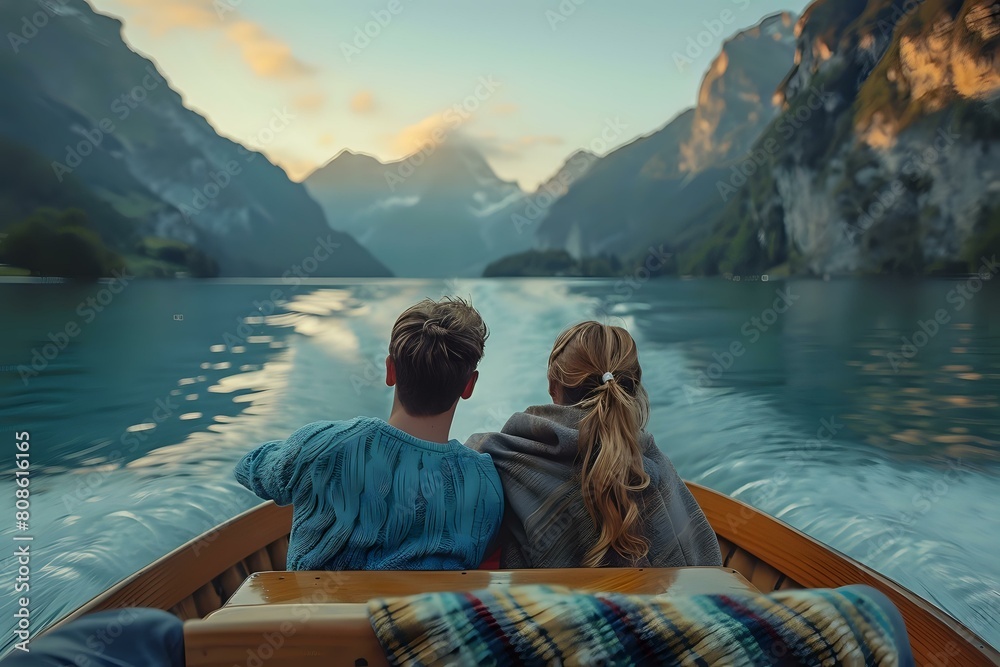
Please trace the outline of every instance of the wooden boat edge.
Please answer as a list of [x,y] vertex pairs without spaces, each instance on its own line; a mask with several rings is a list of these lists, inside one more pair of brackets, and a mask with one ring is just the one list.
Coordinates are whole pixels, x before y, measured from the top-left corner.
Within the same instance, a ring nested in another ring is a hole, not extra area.
[[[695,483],[687,483],[717,533],[723,553],[724,566],[734,568],[763,592],[801,587],[830,588],[853,584],[866,584],[880,590],[895,603],[903,615],[918,664],[1000,665],[1000,653],[954,618],[925,601],[912,592],[848,556],[825,545],[781,521],[731,497]],[[168,610],[184,620],[201,618],[220,607],[252,572],[284,569],[292,510],[269,502],[250,509],[195,538],[105,591],[59,621],[53,628],[91,612],[133,606],[144,606]]]
[[184,620],[199,618],[219,608],[252,572],[284,569],[292,514],[291,506],[280,507],[269,501],[249,509],[185,543],[92,599],[54,624],[53,628],[92,612],[136,606],[168,610]]
[[[832,588],[854,584],[864,584],[880,590],[898,607],[905,621],[910,641],[918,664],[940,664],[983,665],[1000,664],[1000,653],[960,622],[901,585],[837,550],[822,543],[781,521],[729,496],[695,483],[687,482],[689,487],[719,538],[723,551],[724,566],[734,568],[764,592],[782,588]],[[775,571],[786,578],[770,589],[766,584]],[[762,579],[755,571],[762,563],[768,575]]]

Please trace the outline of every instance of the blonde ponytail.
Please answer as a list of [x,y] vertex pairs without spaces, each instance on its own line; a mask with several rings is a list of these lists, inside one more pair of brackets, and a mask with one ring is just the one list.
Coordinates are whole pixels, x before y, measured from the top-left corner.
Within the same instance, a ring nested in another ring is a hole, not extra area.
[[648,397],[641,383],[641,370],[634,341],[624,329],[588,322],[576,326],[563,333],[557,341],[549,361],[549,379],[563,391],[565,402],[574,404],[585,412],[579,427],[580,474],[583,500],[598,533],[597,542],[589,547],[583,564],[588,567],[600,567],[611,550],[634,564],[648,554],[649,545],[639,530],[640,514],[636,496],[650,484],[650,478],[643,468],[640,435],[648,417]]

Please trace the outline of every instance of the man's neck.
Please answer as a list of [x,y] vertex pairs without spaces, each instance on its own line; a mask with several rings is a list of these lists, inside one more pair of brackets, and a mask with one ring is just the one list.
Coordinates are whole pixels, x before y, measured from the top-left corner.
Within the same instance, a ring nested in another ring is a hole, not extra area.
[[420,417],[409,415],[399,404],[394,404],[388,423],[392,426],[418,439],[443,444],[449,442],[450,429],[454,416],[454,408],[442,414],[429,417]]

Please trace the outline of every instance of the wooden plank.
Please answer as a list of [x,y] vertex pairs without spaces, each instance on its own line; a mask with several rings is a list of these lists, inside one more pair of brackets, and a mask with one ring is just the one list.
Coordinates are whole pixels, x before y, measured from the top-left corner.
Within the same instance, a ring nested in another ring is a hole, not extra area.
[[222,593],[223,602],[229,599],[242,585],[246,578],[245,570],[240,562],[226,569],[226,570],[217,577]]
[[803,587],[792,579],[783,574],[781,580],[780,578],[777,584],[776,590],[781,590],[798,589]]
[[176,616],[182,620],[188,620],[201,618],[193,596],[189,596],[180,601],[180,602],[172,607],[170,611]]
[[226,608],[269,604],[336,603],[361,603],[377,597],[401,596],[427,592],[466,591],[498,586],[541,584],[557,585],[593,592],[613,591],[622,593],[690,595],[697,594],[758,592],[748,581],[732,569],[705,567],[701,568],[631,569],[597,568],[536,570],[416,572],[369,571],[349,572],[308,571],[259,573],[250,576],[226,604]]
[[722,555],[722,563],[724,567],[730,567],[729,562],[730,559],[735,552],[737,547],[729,541],[717,536],[719,542],[721,555]]
[[762,561],[758,560],[751,577],[749,577],[750,582],[759,590],[765,593],[773,592],[784,575],[781,572]]
[[193,598],[197,608],[199,618],[203,617],[221,607],[223,602],[213,583],[209,582],[201,587],[194,593]]
[[267,547],[274,570],[283,570],[287,569],[287,553],[289,541],[287,535],[273,542]]
[[727,566],[732,568],[739,572],[743,576],[751,581],[755,570],[759,560],[751,554],[743,549],[736,547],[728,561]]
[[102,610],[136,606],[170,610],[237,562],[289,533],[291,523],[291,507],[279,507],[269,502],[241,514],[207,533],[192,540],[96,597],[52,626],[56,627],[88,613]]
[[273,667],[302,667],[355,666],[382,667],[389,664],[370,624],[366,604],[336,605],[315,605],[241,607],[220,609],[208,619],[184,623],[185,663],[188,667],[228,667],[251,664]]
[[786,524],[728,496],[696,484],[687,484],[713,527],[720,537],[733,543],[807,588],[833,588],[855,584],[864,584],[880,590],[898,607],[904,619],[917,665],[1000,665],[1000,653],[959,622],[898,584],[845,555],[821,543]]
[[268,571],[279,569],[272,566],[271,560],[266,546],[250,554],[245,560],[247,567],[249,573]]

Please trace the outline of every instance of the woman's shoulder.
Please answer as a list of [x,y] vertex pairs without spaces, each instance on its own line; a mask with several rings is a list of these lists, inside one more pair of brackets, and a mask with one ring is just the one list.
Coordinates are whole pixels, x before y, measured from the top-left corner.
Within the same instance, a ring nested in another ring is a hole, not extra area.
[[567,457],[572,460],[576,455],[578,436],[577,425],[579,421],[578,411],[564,406],[545,405],[530,407],[511,416],[499,432],[473,434],[468,440],[466,445],[478,451],[489,454],[493,457],[494,463],[500,465],[503,461],[531,457],[560,460]]
[[653,436],[645,430],[640,433],[640,440],[642,455],[646,472],[652,479],[654,486],[668,478],[680,478],[670,459],[657,444]]
[[501,433],[542,441],[549,441],[570,439],[574,441],[578,438],[579,425],[585,414],[582,410],[574,406],[567,406],[555,404],[533,405],[511,416],[502,429]]

